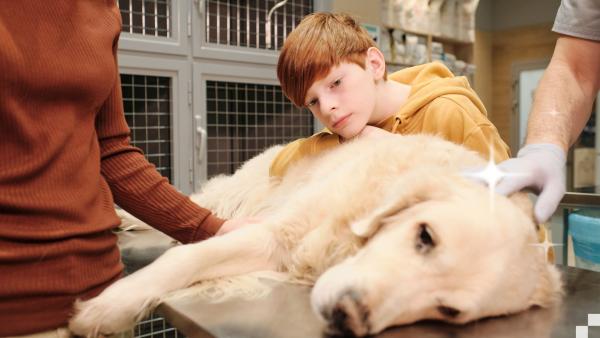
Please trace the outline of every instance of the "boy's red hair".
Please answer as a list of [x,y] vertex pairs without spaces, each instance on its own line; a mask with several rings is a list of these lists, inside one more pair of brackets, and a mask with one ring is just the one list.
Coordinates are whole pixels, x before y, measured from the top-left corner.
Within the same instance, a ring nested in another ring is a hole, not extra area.
[[367,50],[371,47],[376,47],[375,43],[365,30],[351,17],[347,15],[322,12],[308,15],[300,23],[290,34],[286,40],[280,54],[277,67],[277,75],[284,93],[296,106],[301,107],[305,105],[305,97],[308,90],[314,82],[326,76],[332,67],[336,66],[343,62],[355,63],[365,69],[365,59]]

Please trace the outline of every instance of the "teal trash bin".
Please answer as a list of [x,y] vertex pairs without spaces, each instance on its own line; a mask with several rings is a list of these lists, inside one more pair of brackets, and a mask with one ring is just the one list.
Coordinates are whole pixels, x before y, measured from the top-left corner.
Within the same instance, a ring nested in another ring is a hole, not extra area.
[[582,209],[570,213],[568,217],[569,231],[572,238],[575,256],[575,263],[577,267],[596,271],[600,271],[600,209]]

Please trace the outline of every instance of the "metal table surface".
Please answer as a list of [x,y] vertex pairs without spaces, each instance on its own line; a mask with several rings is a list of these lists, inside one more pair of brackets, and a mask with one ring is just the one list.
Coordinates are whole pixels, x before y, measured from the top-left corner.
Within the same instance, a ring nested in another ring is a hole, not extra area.
[[[173,325],[189,338],[222,337],[234,337],[261,338],[274,337],[291,338],[322,337],[323,326],[311,311],[309,300],[310,288],[278,282],[267,297],[250,301],[235,299],[216,304],[210,304],[199,299],[187,298],[168,300],[159,307],[158,311]],[[576,326],[588,325],[588,314],[600,314],[600,273],[568,267],[559,266],[565,282],[565,296],[562,303],[547,309],[534,308],[516,315],[486,319],[461,326],[429,321],[406,326],[390,328],[375,337],[462,338],[484,337],[489,338],[513,338],[517,337],[538,338],[576,338]],[[588,337],[600,337],[600,327],[588,327]]]

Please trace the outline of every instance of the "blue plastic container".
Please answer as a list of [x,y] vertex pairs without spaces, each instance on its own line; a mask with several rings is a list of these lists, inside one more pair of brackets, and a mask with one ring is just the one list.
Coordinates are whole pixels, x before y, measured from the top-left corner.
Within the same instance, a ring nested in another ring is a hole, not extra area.
[[573,241],[576,266],[581,268],[600,271],[600,209],[582,209],[569,214],[569,231]]

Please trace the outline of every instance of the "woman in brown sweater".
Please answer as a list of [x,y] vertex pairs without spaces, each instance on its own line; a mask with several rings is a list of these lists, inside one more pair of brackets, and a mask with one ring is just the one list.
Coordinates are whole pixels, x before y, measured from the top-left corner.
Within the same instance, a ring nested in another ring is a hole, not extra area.
[[121,276],[122,270],[116,236],[111,232],[120,222],[114,211],[114,203],[183,243],[197,241],[213,235],[224,223],[176,191],[145,159],[141,151],[129,144],[129,130],[124,118],[116,54],[120,28],[120,14],[114,0],[59,0],[55,1],[22,0],[2,2],[0,19],[0,336],[24,335],[66,327],[75,299],[92,297]]

